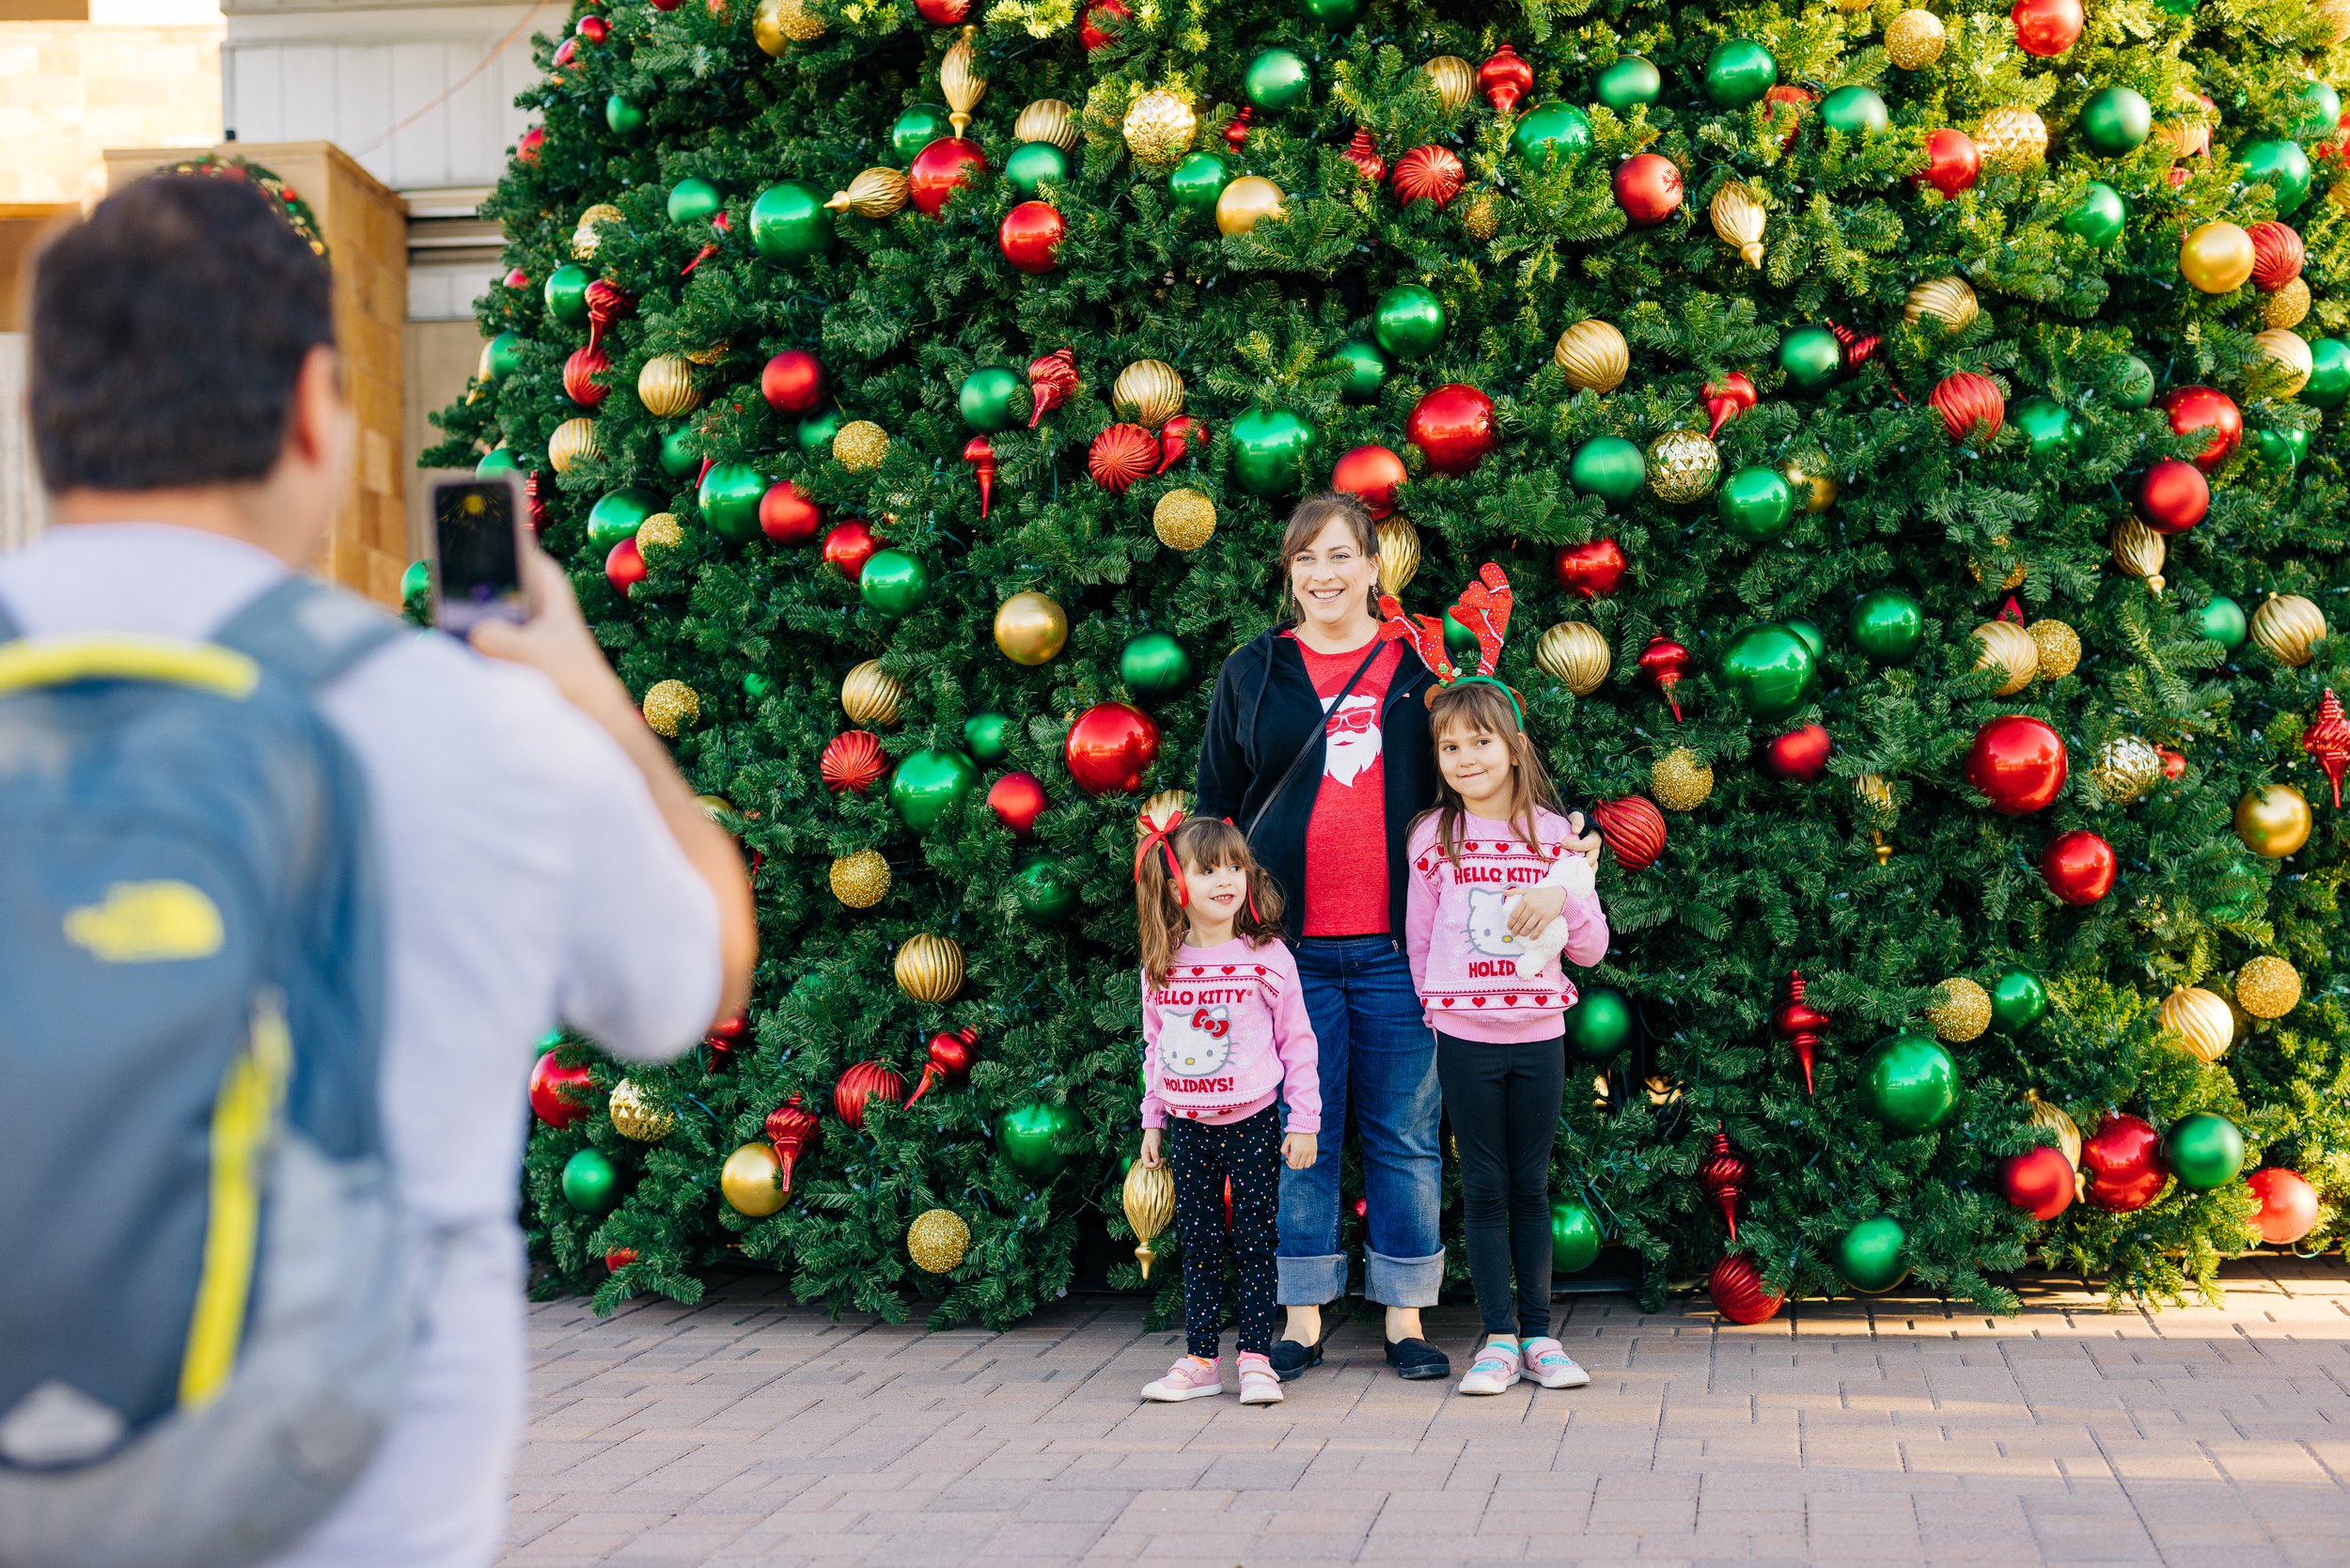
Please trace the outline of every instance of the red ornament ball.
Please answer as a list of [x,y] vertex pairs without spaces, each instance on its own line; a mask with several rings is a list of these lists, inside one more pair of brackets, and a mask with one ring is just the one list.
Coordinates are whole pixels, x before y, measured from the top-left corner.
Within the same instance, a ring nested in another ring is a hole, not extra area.
[[759,520],[762,533],[773,542],[795,547],[814,541],[822,525],[822,510],[812,498],[791,480],[778,480],[768,488],[760,502]]
[[1725,1256],[1714,1268],[1708,1279],[1708,1291],[1716,1311],[1731,1322],[1742,1325],[1759,1324],[1774,1317],[1783,1304],[1783,1297],[1767,1293],[1761,1271],[1750,1255],[1743,1252]]
[[2168,458],[2152,463],[2139,481],[2137,510],[2149,527],[2159,534],[2175,535],[2194,526],[2209,512],[2210,487],[2201,470],[2188,461]]
[[2253,1172],[2246,1182],[2259,1206],[2250,1223],[2261,1241],[2276,1246],[2290,1246],[2302,1240],[2317,1224],[2319,1198],[2312,1185],[2296,1171],[2282,1168],[2268,1168]]
[[513,290],[524,290],[528,288],[530,279],[525,268],[516,265],[506,274],[503,280],[505,287]]
[[1042,783],[1032,775],[1022,770],[999,777],[989,789],[986,803],[1007,828],[1022,839],[1032,838],[1036,820],[1050,804]]
[[1161,741],[1159,727],[1146,713],[1124,703],[1105,700],[1088,709],[1072,725],[1064,745],[1065,760],[1073,779],[1089,794],[1100,795],[1117,791],[1132,793],[1140,790],[1145,773],[1155,760]]
[[852,1130],[862,1130],[870,1104],[902,1105],[906,1087],[902,1076],[881,1062],[869,1060],[852,1064],[836,1083],[833,1106],[839,1121]]
[[908,169],[908,197],[912,205],[924,215],[935,217],[954,192],[991,166],[979,144],[960,136],[934,140],[916,154]]
[[2017,0],[2011,12],[2019,48],[2031,55],[2048,58],[2064,53],[2079,39],[2086,23],[2081,0]]
[[1032,276],[1051,272],[1057,265],[1057,252],[1066,234],[1066,227],[1060,212],[1046,201],[1032,199],[1019,203],[1007,213],[998,228],[999,246],[1006,259],[1018,270]]
[[1392,178],[1393,189],[1400,204],[1407,206],[1419,199],[1433,200],[1440,210],[1458,195],[1466,178],[1463,161],[1451,149],[1429,144],[1409,149],[1395,162]]
[[1477,387],[1456,383],[1439,386],[1419,398],[1407,419],[1406,439],[1421,450],[1431,468],[1444,475],[1468,474],[1495,448],[1496,437],[1493,402]]
[[862,729],[843,732],[828,743],[820,758],[820,776],[831,792],[863,792],[880,778],[887,764],[880,742],[874,735]]
[[1660,809],[1643,795],[1631,795],[1599,802],[1592,808],[1591,819],[1620,868],[1627,871],[1638,871],[1656,862],[1667,843],[1667,823]]
[[1971,137],[1957,129],[1942,128],[1929,133],[1926,143],[1926,168],[1912,177],[1914,182],[1931,185],[1946,197],[1952,197],[1974,185],[1981,176],[1980,151]]
[[587,1066],[561,1062],[554,1050],[540,1055],[530,1075],[528,1093],[531,1108],[540,1121],[557,1130],[566,1129],[588,1113],[588,1105],[594,1097],[593,1080]]
[[1619,543],[1611,536],[1578,545],[1562,546],[1556,556],[1555,570],[1559,585],[1587,600],[1613,595],[1628,570],[1628,562]]
[[544,129],[540,126],[534,125],[527,128],[519,138],[516,154],[519,161],[527,165],[537,163],[544,142]]
[[609,24],[602,17],[591,14],[581,17],[575,25],[575,32],[580,39],[592,45],[602,45],[609,37]]
[[1765,770],[1783,780],[1813,782],[1825,775],[1833,749],[1832,738],[1825,727],[1815,722],[1776,737],[1766,744],[1763,760]]
[[2060,735],[2045,722],[2029,715],[2005,714],[1989,721],[1980,729],[1964,765],[1967,780],[2000,814],[2014,815],[2042,809],[2056,800],[2067,777],[2067,752]]
[[964,22],[971,8],[971,0],[915,0],[916,12],[925,20],[938,25],[954,25]]
[[2000,1165],[1999,1186],[2005,1200],[2038,1221],[2055,1219],[2076,1198],[2079,1183],[2074,1168],[2060,1148],[2042,1146],[2007,1159]]
[[2162,746],[2155,748],[2161,762],[2161,770],[2166,780],[2175,781],[2184,776],[2186,766],[2186,760],[2184,754],[2170,747]]
[[1997,384],[1985,376],[1970,371],[1957,371],[1941,379],[1928,398],[1929,404],[1940,417],[1951,441],[1987,444],[1998,435],[2004,423],[2005,399]]
[[1373,520],[1385,519],[1396,510],[1396,490],[1405,482],[1408,475],[1402,458],[1386,447],[1374,444],[1358,447],[1345,453],[1334,466],[1330,483],[1333,490],[1354,494],[1361,499]]
[[2224,393],[2210,386],[2195,385],[2174,388],[2159,400],[2174,433],[2182,436],[2208,431],[2209,441],[2192,461],[2206,474],[2214,470],[2240,445],[2245,431],[2240,408]]
[[614,589],[626,596],[636,583],[641,582],[647,574],[648,567],[633,536],[619,541],[608,553],[604,564],[604,572],[608,582]]
[[1615,199],[1636,227],[1652,227],[1663,223],[1681,208],[1684,193],[1682,174],[1668,157],[1653,152],[1641,152],[1624,160],[1615,170],[1613,184]]
[[2092,1206],[2115,1213],[2127,1213],[2142,1207],[2157,1198],[2167,1180],[2160,1135],[2143,1118],[2109,1111],[2082,1148],[2083,1196]]
[[2046,885],[2065,903],[2077,906],[2097,902],[2110,891],[2117,875],[2118,860],[2111,844],[2093,832],[2076,829],[2057,836],[2044,851],[2042,869]]
[[1118,423],[1105,428],[1096,437],[1088,451],[1088,471],[1096,483],[1115,494],[1122,494],[1136,481],[1156,471],[1161,455],[1161,442],[1145,426],[1130,423]]
[[857,583],[866,561],[885,542],[868,521],[861,519],[851,519],[837,525],[825,534],[822,548],[822,558],[852,583]]
[[2274,292],[2300,275],[2305,259],[2305,244],[2295,229],[2281,222],[2267,220],[2248,226],[2247,231],[2254,244],[2253,282],[2261,290]]
[[623,1247],[607,1250],[603,1260],[608,1272],[616,1273],[622,1269],[634,1263],[637,1260],[637,1252],[633,1248]]
[[817,355],[803,350],[790,350],[774,355],[761,369],[760,385],[761,396],[771,408],[786,414],[806,415],[814,412],[822,402],[826,390],[826,377]]
[[574,351],[567,357],[562,373],[562,383],[566,395],[582,408],[593,410],[609,395],[610,387],[599,379],[611,369],[611,362],[601,347],[587,346]]
[[1103,25],[1116,19],[1124,19],[1132,16],[1129,8],[1120,0],[1095,0],[1084,9],[1079,34],[1082,45],[1089,54],[1108,43],[1113,34]]

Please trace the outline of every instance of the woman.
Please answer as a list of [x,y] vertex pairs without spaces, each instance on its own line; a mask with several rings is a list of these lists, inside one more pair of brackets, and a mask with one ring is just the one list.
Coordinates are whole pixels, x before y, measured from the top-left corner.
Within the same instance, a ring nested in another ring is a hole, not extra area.
[[[1360,1136],[1367,1200],[1366,1297],[1385,1305],[1386,1357],[1407,1380],[1449,1377],[1449,1358],[1423,1336],[1419,1309],[1436,1303],[1441,1283],[1439,1100],[1434,1046],[1402,948],[1407,868],[1403,843],[1414,818],[1435,804],[1437,780],[1424,698],[1434,678],[1405,642],[1380,637],[1377,543],[1369,511],[1351,494],[1326,494],[1303,502],[1291,516],[1282,543],[1288,620],[1230,655],[1219,673],[1201,751],[1197,791],[1200,813],[1237,823],[1287,899],[1285,923],[1318,1044],[1324,1136],[1310,1168],[1280,1173],[1277,1296],[1287,1315],[1270,1359],[1284,1382],[1323,1359],[1323,1309],[1346,1291],[1339,1192],[1341,1144],[1350,1105]],[[1560,911],[1564,891],[1539,888],[1513,909],[1512,929],[1532,936]]]

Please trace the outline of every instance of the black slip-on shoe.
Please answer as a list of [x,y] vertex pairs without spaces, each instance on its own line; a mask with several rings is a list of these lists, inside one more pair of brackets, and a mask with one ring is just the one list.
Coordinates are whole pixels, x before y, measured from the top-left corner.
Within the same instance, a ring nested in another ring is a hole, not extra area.
[[1415,1381],[1441,1379],[1450,1377],[1450,1364],[1446,1353],[1425,1339],[1407,1339],[1402,1341],[1386,1341],[1386,1356],[1402,1379]]
[[1295,1380],[1306,1369],[1322,1364],[1328,1330],[1325,1326],[1321,1337],[1310,1346],[1290,1339],[1277,1340],[1271,1348],[1268,1358],[1277,1377],[1284,1383]]

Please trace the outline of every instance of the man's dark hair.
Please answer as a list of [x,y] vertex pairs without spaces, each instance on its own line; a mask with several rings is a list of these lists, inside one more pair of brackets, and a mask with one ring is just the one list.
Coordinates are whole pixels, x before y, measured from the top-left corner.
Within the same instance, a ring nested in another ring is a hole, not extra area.
[[45,246],[38,259],[31,294],[29,402],[35,448],[48,490],[131,491],[254,480],[266,477],[279,457],[299,369],[312,346],[335,343],[329,270],[263,194],[236,179],[162,174],[142,180],[111,196]]

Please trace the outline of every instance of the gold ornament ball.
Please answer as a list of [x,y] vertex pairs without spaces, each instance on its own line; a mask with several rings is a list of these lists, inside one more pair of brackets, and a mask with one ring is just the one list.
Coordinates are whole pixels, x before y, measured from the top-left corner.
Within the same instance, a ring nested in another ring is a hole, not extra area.
[[2039,649],[2023,626],[2008,620],[1991,620],[1976,627],[1971,635],[1980,646],[1974,667],[1997,669],[2002,675],[1994,694],[2004,697],[2019,692],[2030,683],[2038,670]]
[[828,875],[831,891],[839,902],[851,909],[868,909],[880,902],[891,886],[891,873],[885,858],[878,852],[869,848],[835,858],[831,863]]
[[2312,306],[2308,283],[2297,275],[2281,288],[2264,296],[2262,306],[2262,319],[2264,326],[2273,329],[2292,328],[2307,318]]
[[2025,172],[2044,165],[2049,137],[2044,121],[2037,113],[2017,103],[1996,108],[1982,120],[1975,138],[1983,168],[1988,171]]
[[1607,638],[1594,626],[1584,622],[1562,622],[1550,627],[1538,641],[1535,656],[1538,666],[1562,682],[1577,697],[1589,696],[1605,682],[1613,662]]
[[1935,62],[1943,54],[1948,37],[1943,23],[1935,14],[1919,7],[1900,12],[1885,28],[1884,41],[1890,63],[1904,71],[1916,71]]
[[1693,810],[1710,797],[1715,782],[1713,768],[1686,747],[1676,747],[1658,760],[1652,769],[1652,797],[1665,809],[1680,812]]
[[2158,1017],[2161,1027],[2181,1036],[2181,1048],[2204,1063],[2216,1062],[2232,1043],[2233,1019],[2226,1001],[2213,992],[2198,987],[2180,987],[2172,991],[2160,1007]]
[[907,1230],[905,1243],[909,1258],[918,1267],[932,1275],[947,1275],[962,1264],[967,1253],[971,1238],[967,1224],[954,1212],[941,1208],[929,1210],[916,1216]]
[[1183,412],[1186,388],[1182,375],[1171,366],[1161,360],[1146,359],[1129,364],[1119,375],[1112,388],[1112,405],[1120,417],[1155,431],[1167,420]]
[[886,727],[897,723],[903,692],[900,681],[884,671],[877,660],[867,660],[852,667],[843,678],[839,698],[846,717],[858,726]]
[[1416,576],[1421,558],[1421,548],[1416,525],[1401,514],[1392,514],[1376,525],[1379,589],[1384,594],[1400,597],[1403,589]]
[[2112,738],[2100,746],[2092,761],[2092,779],[2100,793],[2112,804],[2128,805],[2146,794],[2161,777],[2161,760],[2157,751],[2140,737],[2127,735]]
[[1471,241],[1481,243],[1491,240],[1498,230],[1501,212],[1499,198],[1490,192],[1480,191],[1458,207],[1459,219],[1464,234]]
[[1947,334],[1961,331],[1975,321],[1980,311],[1979,298],[1969,283],[1953,274],[1920,281],[1908,290],[1904,311],[1904,321],[1915,325],[1922,320],[1934,320]]
[[667,738],[676,738],[683,729],[690,727],[699,716],[699,699],[696,691],[682,681],[667,679],[657,682],[647,691],[642,701],[642,710],[649,726],[657,733]]
[[890,447],[890,437],[881,425],[869,420],[857,420],[845,425],[836,433],[832,447],[832,457],[850,472],[864,472],[878,468],[887,457]]
[[[2012,564],[1998,591],[2010,591],[2021,587],[2025,581],[2027,571],[2026,564],[2019,560]],[[1968,570],[1974,581],[1980,585],[1985,581],[1985,563],[1979,558],[1969,557]],[[2003,551],[2013,548],[2013,540],[2002,534],[1992,541],[1994,546]]]
[[1151,1244],[1167,1230],[1174,1218],[1175,1196],[1171,1172],[1167,1166],[1147,1167],[1138,1160],[1128,1169],[1120,1194],[1125,1216],[1136,1239],[1136,1256],[1145,1280],[1157,1255]]
[[737,1212],[752,1218],[767,1217],[780,1211],[790,1199],[783,1187],[783,1168],[772,1144],[756,1140],[738,1147],[724,1162],[719,1184],[725,1201]]
[[1668,503],[1684,503],[1700,499],[1713,492],[1720,473],[1720,455],[1713,441],[1698,431],[1674,430],[1657,437],[1649,447],[1646,459],[1648,483],[1655,496]]
[[1798,452],[1787,460],[1782,468],[1782,474],[1795,493],[1797,504],[1808,514],[1824,513],[1834,504],[1840,494],[1840,486],[1833,475],[1829,462],[1824,451],[1813,448]]
[[2270,328],[2254,335],[2253,340],[2264,355],[2252,368],[2251,379],[2256,389],[2277,399],[2292,399],[2303,390],[2313,373],[2313,353],[2307,341],[2295,332],[2281,328]]
[[564,420],[548,438],[549,465],[559,475],[568,472],[575,463],[599,457],[600,451],[593,420],[582,416]]
[[994,637],[1000,651],[1012,662],[1026,666],[1042,666],[1056,657],[1066,645],[1071,626],[1065,609],[1056,601],[1042,592],[1026,591],[1010,596],[1000,606],[994,622]]
[[650,562],[652,551],[675,549],[683,543],[685,537],[684,529],[673,513],[664,511],[652,514],[640,525],[634,537],[640,553]]
[[620,224],[625,222],[625,215],[618,206],[607,203],[597,203],[583,211],[576,224],[571,243],[572,252],[575,259],[586,260],[594,259],[600,243],[598,226],[604,223]]
[[1177,95],[1163,89],[1151,89],[1137,97],[1123,118],[1121,131],[1129,149],[1138,164],[1153,169],[1170,168],[1189,150],[1197,132],[1197,117],[1191,106]]
[[916,1001],[936,1004],[949,1000],[960,991],[964,976],[964,951],[953,940],[927,933],[911,938],[899,949],[893,966],[894,980],[903,993]]
[[2248,960],[2236,973],[2232,987],[2236,1002],[2249,1016],[2269,1021],[2282,1016],[2296,1006],[2302,993],[2302,980],[2291,964],[2275,956],[2262,955]]
[[2233,291],[2249,279],[2254,264],[2254,245],[2248,232],[2236,224],[2217,219],[2195,227],[2183,238],[2179,259],[2179,272],[2199,291],[2217,294]]
[[1073,151],[1077,144],[1078,133],[1074,112],[1068,102],[1053,99],[1042,99],[1032,102],[1024,107],[1015,120],[1012,138],[1019,143],[1038,142],[1050,143],[1064,152]]
[[2070,674],[2078,666],[2084,649],[2078,635],[2067,623],[2050,618],[2029,623],[2026,630],[2037,651],[2037,675],[2043,680],[2055,681]]
[[1737,250],[1749,268],[1761,269],[1766,253],[1762,242],[1768,212],[1755,189],[1740,181],[1731,181],[1721,187],[1709,205],[1709,219],[1718,238]]
[[2293,785],[2273,783],[2248,791],[2239,799],[2233,810],[2233,829],[2245,847],[2262,857],[2280,858],[2295,854],[2307,843],[2314,823],[2309,801]]
[[1218,515],[1213,500],[1202,492],[1186,486],[1169,492],[1159,499],[1152,512],[1152,527],[1159,541],[1169,549],[1184,553],[1198,549],[1208,542],[1214,531]]
[[2318,0],[2312,10],[2324,24],[2323,39],[2329,48],[2350,39],[2350,0]]
[[2154,532],[2135,516],[2125,516],[2116,526],[2110,541],[2112,557],[2119,568],[2127,574],[2144,580],[2152,592],[2159,596],[2165,585],[2162,573],[2167,556],[2167,546],[2163,536]]
[[753,35],[756,45],[771,57],[783,55],[791,42],[809,42],[821,38],[825,29],[822,20],[809,12],[804,0],[761,0],[754,15]]
[[1973,980],[1964,977],[1950,977],[1937,983],[1935,1001],[1924,1011],[1939,1040],[1956,1044],[1973,1040],[1984,1033],[1991,1019],[1991,1002],[1987,991]]
[[2254,611],[2249,627],[2252,639],[2284,664],[2297,668],[2308,664],[2313,656],[2313,645],[2326,635],[2326,625],[2321,610],[2310,600],[2298,595],[2272,594]]
[[676,1119],[672,1111],[649,1100],[640,1087],[632,1079],[624,1077],[615,1084],[609,1097],[607,1110],[615,1131],[624,1137],[642,1142],[658,1142],[675,1130]]
[[636,384],[637,396],[646,412],[657,418],[672,418],[692,411],[700,402],[700,392],[694,368],[682,356],[663,354],[649,359],[640,369]]
[[726,357],[730,348],[730,343],[723,340],[697,351],[687,351],[683,356],[690,364],[705,368],[713,367]]
[[1215,219],[1220,231],[1229,237],[1246,234],[1266,218],[1283,215],[1285,196],[1277,185],[1261,176],[1246,175],[1231,180],[1216,200]]
[[2041,1098],[2036,1090],[2027,1090],[2025,1097],[2030,1125],[2047,1130],[2056,1136],[2059,1146],[2077,1172],[2082,1152],[2082,1139],[2077,1125],[2062,1107]]
[[1472,100],[1476,86],[1476,71],[1465,59],[1451,55],[1440,55],[1428,60],[1420,69],[1422,76],[1437,98],[1445,115],[1456,115],[1467,108]]
[[1604,321],[1587,320],[1569,327],[1558,339],[1554,351],[1554,363],[1559,368],[1569,384],[1577,390],[1613,391],[1623,380],[1629,369],[1628,346],[1620,330]]

